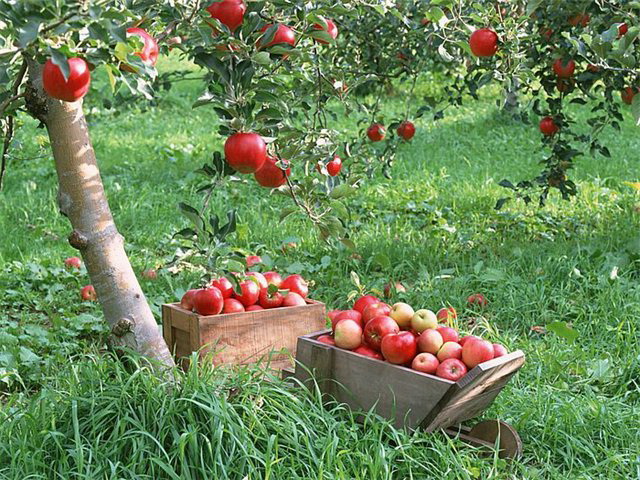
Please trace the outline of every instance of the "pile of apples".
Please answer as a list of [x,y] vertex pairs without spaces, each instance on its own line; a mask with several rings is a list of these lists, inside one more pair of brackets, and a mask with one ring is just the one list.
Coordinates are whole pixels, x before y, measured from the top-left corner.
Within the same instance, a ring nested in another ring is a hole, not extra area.
[[[407,303],[398,302],[391,306],[370,295],[366,295],[359,298],[350,310],[336,310],[329,312],[333,334],[317,337],[318,341],[393,364],[408,366],[417,371],[438,376],[456,382],[475,366],[508,353],[504,346],[490,342],[474,335],[460,336],[457,330],[449,325],[458,317],[454,307],[441,308],[437,313],[426,309],[415,310]],[[467,299],[470,305],[483,306],[487,304],[486,298],[481,294],[474,294]]]
[[274,271],[270,271],[265,273],[251,272],[238,276],[239,292],[234,291],[232,282],[227,277],[219,277],[212,280],[208,286],[204,288],[188,290],[183,296],[179,305],[186,310],[193,311],[201,315],[209,315],[226,314],[260,310],[283,307],[306,306],[306,298],[309,292],[308,282],[299,274],[290,275],[283,279],[280,274]]

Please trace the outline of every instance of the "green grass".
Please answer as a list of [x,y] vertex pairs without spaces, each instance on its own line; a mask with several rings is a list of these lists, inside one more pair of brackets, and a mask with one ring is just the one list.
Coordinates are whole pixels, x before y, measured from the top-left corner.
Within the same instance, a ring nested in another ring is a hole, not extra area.
[[[569,203],[553,197],[543,210],[512,203],[501,213],[492,208],[504,192],[496,183],[506,177],[516,181],[536,173],[541,156],[536,126],[518,123],[496,112],[490,93],[482,101],[468,103],[435,125],[421,119],[415,141],[402,146],[390,180],[376,176],[351,203],[351,227],[358,254],[324,245],[305,221],[293,218],[277,226],[278,210],[287,200],[271,196],[251,182],[230,184],[213,193],[212,212],[223,213],[231,204],[239,210],[241,228],[232,240],[233,245],[271,257],[279,270],[300,272],[316,280],[313,295],[333,308],[347,307],[351,270],[368,286],[379,289],[391,277],[410,287],[402,299],[433,309],[448,303],[462,311],[461,327],[526,352],[528,361],[485,415],[512,423],[521,433],[525,446],[522,460],[507,463],[440,435],[402,432],[370,414],[361,425],[340,404],[323,408],[316,394],[293,389],[278,381],[259,381],[251,369],[237,374],[205,368],[190,371],[178,388],[169,391],[143,369],[126,366],[104,354],[98,307],[78,302],[78,288],[87,282],[86,273],[68,273],[60,268],[63,258],[75,254],[65,241],[70,225],[57,214],[55,175],[43,132],[30,120],[20,134],[0,204],[0,374],[0,478],[154,478],[483,479],[626,479],[640,476],[638,420],[640,412],[640,326],[640,251],[638,197],[623,181],[637,181],[638,134],[630,115],[621,134],[606,131],[601,140],[611,148],[612,159],[584,158],[575,174],[581,193]],[[200,179],[193,173],[223,141],[216,134],[215,114],[205,108],[189,110],[198,93],[196,82],[184,82],[153,107],[129,109],[117,116],[98,112],[91,116],[91,130],[112,209],[136,270],[167,264],[177,247],[170,236],[188,223],[177,211],[178,201],[202,202],[196,191]],[[163,268],[157,281],[143,280],[143,286],[155,309],[197,280],[198,272],[171,273]],[[570,322],[579,336],[573,344],[555,335],[532,332],[531,327],[548,325],[555,321]],[[487,311],[476,312],[463,308],[466,296],[480,290],[491,300]],[[283,255],[279,246],[294,237],[300,247]],[[402,96],[389,100],[388,112],[402,111]],[[348,118],[339,127],[353,127]]]

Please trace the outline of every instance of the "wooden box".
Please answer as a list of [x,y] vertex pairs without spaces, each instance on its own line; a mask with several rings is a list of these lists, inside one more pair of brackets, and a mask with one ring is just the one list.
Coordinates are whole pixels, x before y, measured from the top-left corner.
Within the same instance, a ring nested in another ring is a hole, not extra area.
[[457,382],[451,381],[361,355],[319,342],[315,338],[330,331],[325,330],[299,337],[297,347],[295,377],[305,383],[313,375],[323,393],[340,402],[348,404],[353,410],[368,411],[372,409],[381,416],[393,420],[396,427],[420,428],[429,432],[452,426],[476,416],[487,409],[511,377],[524,363],[525,357],[522,351],[516,351],[476,366]]
[[197,351],[201,357],[211,353],[215,365],[226,364],[233,365],[268,362],[272,368],[280,368],[291,367],[295,356],[298,337],[326,327],[325,305],[312,300],[307,300],[307,306],[277,308],[257,311],[209,316],[202,316],[181,308],[178,303],[163,305],[162,310],[164,340],[178,359],[189,357],[191,353]]

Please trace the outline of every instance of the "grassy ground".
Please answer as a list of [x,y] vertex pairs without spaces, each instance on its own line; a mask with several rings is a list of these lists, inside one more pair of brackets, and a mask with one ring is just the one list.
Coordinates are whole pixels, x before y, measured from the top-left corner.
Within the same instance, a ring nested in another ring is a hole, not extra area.
[[[370,414],[361,426],[338,404],[324,410],[316,396],[293,391],[278,381],[259,382],[250,370],[236,375],[208,369],[190,372],[179,389],[167,393],[150,375],[100,354],[103,329],[96,306],[78,302],[78,287],[87,282],[86,276],[61,270],[62,258],[75,254],[64,240],[70,228],[55,206],[55,176],[43,131],[27,120],[0,202],[0,372],[0,478],[182,478],[491,479],[626,479],[640,476],[639,387],[640,250],[638,196],[621,182],[637,179],[638,135],[630,116],[621,135],[607,132],[602,141],[611,147],[612,159],[584,159],[577,174],[581,194],[569,203],[553,199],[543,210],[514,204],[501,213],[492,208],[504,192],[495,183],[505,177],[515,180],[537,172],[539,138],[535,127],[514,122],[496,112],[492,98],[459,109],[436,126],[421,121],[416,139],[402,148],[391,179],[375,178],[352,203],[353,236],[359,257],[323,245],[305,222],[293,219],[277,226],[278,209],[284,203],[251,183],[231,185],[213,194],[212,210],[221,213],[231,204],[239,209],[241,227],[232,244],[273,258],[279,269],[304,273],[316,281],[313,295],[335,308],[346,307],[352,270],[368,285],[379,289],[390,277],[404,282],[410,289],[403,299],[432,309],[450,303],[463,312],[463,325],[527,353],[528,361],[485,416],[507,420],[520,431],[526,448],[522,460],[508,464],[441,436],[399,431]],[[130,110],[118,116],[95,113],[90,123],[111,205],[136,270],[163,265],[174,255],[173,233],[187,224],[176,208],[178,201],[201,202],[195,170],[222,141],[215,133],[215,114],[205,109],[189,110],[198,85],[185,83],[152,108]],[[143,280],[145,289],[155,308],[192,284],[196,274],[162,271],[156,281]],[[575,341],[530,330],[557,321],[570,322],[578,335]],[[492,302],[478,323],[478,313],[464,309],[465,296],[480,290]],[[279,246],[293,238],[300,247],[283,255]],[[399,97],[388,108],[403,108]]]

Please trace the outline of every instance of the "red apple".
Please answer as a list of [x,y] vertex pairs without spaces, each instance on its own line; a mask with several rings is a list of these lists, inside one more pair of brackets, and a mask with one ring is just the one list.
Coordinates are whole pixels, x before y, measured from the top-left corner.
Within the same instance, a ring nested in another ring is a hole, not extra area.
[[256,304],[250,306],[245,309],[246,312],[264,310],[265,308],[260,305]]
[[625,89],[621,91],[621,98],[624,103],[628,105],[631,105],[635,96],[639,89],[636,87],[626,87]]
[[364,331],[364,340],[367,345],[377,350],[380,350],[382,340],[386,335],[398,333],[400,329],[396,322],[391,317],[385,316],[378,316],[365,324]]
[[445,343],[448,342],[458,342],[459,338],[459,334],[458,333],[454,328],[448,327],[441,327],[437,328],[437,330],[441,335]]
[[628,31],[628,25],[625,23],[623,23],[618,26],[618,38],[620,38],[625,35]]
[[232,283],[228,279],[224,277],[220,277],[212,280],[210,284],[211,286],[219,289],[225,299],[231,297],[234,292]]
[[64,263],[65,267],[70,268],[80,269],[82,265],[82,260],[78,257],[69,257],[64,260]]
[[284,307],[288,307],[303,306],[307,304],[304,298],[298,294],[294,292],[290,292],[284,296],[284,299],[282,305]]
[[366,356],[380,360],[384,360],[383,356],[380,353],[373,349],[365,345],[362,345],[352,351],[361,355]]
[[266,144],[260,135],[256,133],[250,133],[240,132],[232,135],[225,140],[224,150],[227,163],[235,170],[244,174],[254,173],[260,169],[266,161],[267,156],[266,151]]
[[157,271],[154,269],[147,269],[142,272],[142,276],[147,279],[151,280],[155,280],[157,277]]
[[462,349],[462,360],[468,368],[472,368],[483,362],[490,360],[494,357],[494,352],[493,345],[488,341],[480,339],[478,340],[474,339],[474,340],[467,341]]
[[362,334],[363,332],[361,326],[356,321],[349,319],[345,319],[337,323],[335,330],[334,337],[336,346],[342,348],[352,350],[360,346],[362,341]]
[[398,333],[393,333],[383,336],[381,344],[381,351],[384,358],[389,362],[393,364],[403,365],[411,362],[414,358],[416,356],[417,350],[416,340],[413,334],[407,331],[405,331]]
[[[150,66],[154,66],[156,65],[159,53],[159,48],[155,38],[143,29],[135,27],[127,28],[127,37],[138,36],[143,43],[143,49],[134,53],[137,56],[142,60],[142,62]],[[131,70],[134,70],[130,67]]]
[[382,124],[378,123],[374,123],[368,128],[366,133],[369,139],[373,142],[378,142],[384,139],[386,134],[386,129]]
[[430,353],[420,353],[412,360],[411,368],[417,371],[424,373],[431,374],[435,374],[440,363],[438,359],[434,355]]
[[326,168],[329,175],[333,177],[337,176],[340,172],[342,167],[342,161],[340,157],[336,155],[335,155],[332,160],[327,163]]
[[367,306],[362,313],[362,319],[365,325],[369,321],[376,317],[383,316],[389,316],[391,312],[391,308],[387,303],[377,302],[379,303],[374,303]]
[[284,300],[284,296],[278,291],[273,292],[275,293],[270,294],[268,288],[262,288],[260,291],[259,300],[259,304],[263,309],[277,308],[282,306]]
[[500,344],[495,343],[491,346],[493,346],[494,356],[493,358],[497,358],[508,354],[507,350],[504,346]]
[[488,303],[487,299],[485,298],[483,294],[477,293],[473,294],[468,297],[467,301],[470,306],[476,305],[482,307],[486,307]]
[[50,97],[69,102],[74,102],[84,97],[89,90],[91,77],[89,67],[86,61],[81,58],[75,57],[67,59],[69,68],[69,76],[65,79],[61,69],[50,59],[45,63],[42,72],[42,76],[43,88]]
[[82,300],[87,301],[96,301],[97,299],[97,295],[93,286],[91,285],[87,285],[82,288],[80,292]]
[[[551,116],[547,116],[540,120],[539,129],[542,134],[546,136],[552,136],[556,134],[560,129]],[[479,296],[485,298],[480,294],[475,294],[468,298]],[[478,304],[482,307],[484,305]]]
[[447,307],[445,308],[441,308],[436,314],[438,321],[444,323],[448,322],[449,320],[453,320],[457,319],[457,313],[454,307]]
[[287,277],[283,280],[280,286],[280,289],[285,290],[289,290],[289,292],[297,293],[299,295],[304,298],[307,297],[309,291],[308,284],[302,276],[298,274],[294,274]]
[[412,319],[415,313],[412,307],[407,304],[402,302],[398,302],[393,305],[390,312],[389,316],[394,319],[399,326],[403,329],[407,329],[412,326]]
[[437,330],[433,329],[427,329],[420,334],[418,341],[418,350],[421,352],[432,353],[430,354],[436,355],[444,343],[442,336]]
[[250,268],[258,264],[262,263],[262,260],[260,256],[254,255],[247,255],[245,259],[247,267]]
[[416,129],[414,124],[409,121],[403,121],[397,128],[397,134],[402,138],[407,141],[411,139],[415,134]]
[[268,283],[265,277],[261,273],[257,272],[248,272],[247,271],[246,276],[248,279],[256,281],[258,285],[261,289],[266,288],[268,287]]
[[450,358],[440,363],[436,371],[436,375],[441,378],[442,378],[456,382],[461,378],[467,373],[467,369],[463,362],[458,359]]
[[242,24],[246,10],[246,6],[242,0],[222,0],[220,1],[216,1],[207,7],[206,10],[210,13],[211,17],[218,20],[232,32],[233,32]]
[[210,315],[216,315],[222,312],[224,304],[224,299],[220,290],[214,287],[207,287],[209,288],[200,289],[195,295],[193,301],[194,309],[198,314],[207,316]]
[[[272,40],[264,46],[260,40],[257,42],[258,48],[263,48],[272,46],[278,44],[288,44],[295,47],[295,34],[293,30],[289,27],[282,24],[278,24],[277,28]],[[273,24],[269,24],[264,26],[261,30],[262,33],[266,32]]]
[[222,313],[227,314],[243,312],[245,311],[244,305],[241,302],[234,298],[225,298],[223,304],[223,308]]
[[473,335],[469,335],[460,339],[458,343],[462,346],[464,346],[466,342],[476,339],[480,339],[481,338]]
[[[254,173],[254,177],[259,185],[269,188],[278,188],[285,184],[291,173],[290,163],[284,159],[279,159],[276,157],[267,156],[266,160],[262,167],[256,172]],[[280,168],[280,161],[285,169]]]
[[246,307],[253,305],[259,300],[260,288],[258,284],[252,279],[248,279],[243,281],[239,285],[241,290],[241,294],[233,293],[233,297],[242,303]]
[[453,358],[460,359],[462,355],[463,348],[456,342],[445,342],[437,354],[437,358],[441,362],[449,358]]
[[[338,35],[338,31],[337,27],[333,21],[329,19],[325,19],[326,27],[324,27],[320,24],[314,24],[313,27],[316,30],[324,30],[334,41]],[[329,42],[323,39],[317,39],[318,42],[322,44],[328,44]]]
[[380,301],[378,298],[372,295],[364,295],[357,300],[353,305],[353,309],[363,313],[365,308],[369,305],[373,303],[379,303]]
[[481,57],[489,57],[494,55],[498,49],[498,35],[493,30],[486,28],[476,30],[472,33],[469,39],[469,46],[474,56]]
[[420,333],[428,329],[434,329],[438,326],[438,322],[436,316],[432,311],[425,309],[421,309],[416,311],[411,320],[411,325],[413,329]]
[[335,329],[335,325],[340,321],[344,319],[351,319],[355,321],[362,327],[365,326],[362,319],[362,315],[358,311],[354,310],[346,310],[340,312],[331,320],[332,324],[332,328]]
[[567,79],[573,76],[575,69],[576,65],[574,60],[570,59],[565,61],[566,60],[562,58],[557,58],[553,64],[553,70],[559,78]]
[[192,311],[194,307],[194,302],[195,296],[200,289],[189,289],[182,297],[180,303],[181,308]]
[[269,271],[270,272],[265,272],[263,275],[268,284],[272,284],[276,286],[276,287],[280,287],[282,282],[282,277],[277,272]]
[[317,341],[322,343],[334,346],[336,346],[334,338],[330,335],[326,335],[326,334],[320,336],[316,338]]
[[332,323],[333,324],[336,316],[344,310],[332,310],[327,313],[327,316]]

